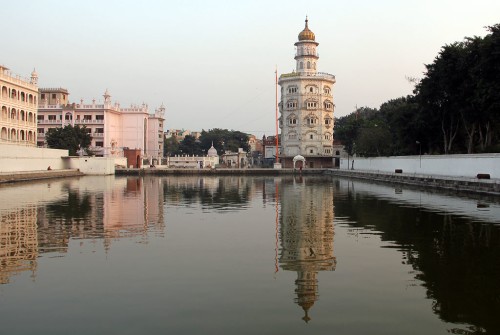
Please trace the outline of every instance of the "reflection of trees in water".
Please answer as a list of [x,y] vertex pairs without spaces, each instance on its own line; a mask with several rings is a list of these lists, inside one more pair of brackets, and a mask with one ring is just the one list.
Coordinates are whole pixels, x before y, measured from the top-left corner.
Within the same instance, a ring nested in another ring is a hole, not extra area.
[[69,224],[74,220],[85,220],[91,212],[90,195],[80,195],[77,191],[68,190],[68,195],[66,199],[47,204],[46,209],[47,216],[53,219],[62,219],[62,222]]
[[442,215],[417,208],[404,207],[379,199],[359,194],[355,194],[349,198],[335,201],[336,216],[346,216],[350,218],[350,226],[362,229],[377,230],[382,240],[394,242],[403,254],[403,260],[417,271],[416,279],[420,280],[426,288],[428,298],[433,299],[433,310],[444,321],[459,324],[471,324],[470,330],[450,329],[450,333],[470,334],[481,333],[500,334],[500,325],[497,318],[500,313],[500,288],[498,284],[500,279],[500,227],[489,223],[472,222],[468,220],[450,215]]
[[65,186],[66,198],[49,203],[38,210],[38,220],[37,218],[39,247],[41,252],[57,251],[62,252],[66,252],[70,238],[91,238],[93,237],[102,238],[104,229],[102,219],[103,193],[84,194]]
[[223,177],[219,178],[192,178],[166,179],[164,186],[164,197],[175,203],[192,204],[199,203],[208,208],[221,209],[227,210],[233,208],[237,209],[243,207],[250,201],[251,191],[251,178],[240,178]]

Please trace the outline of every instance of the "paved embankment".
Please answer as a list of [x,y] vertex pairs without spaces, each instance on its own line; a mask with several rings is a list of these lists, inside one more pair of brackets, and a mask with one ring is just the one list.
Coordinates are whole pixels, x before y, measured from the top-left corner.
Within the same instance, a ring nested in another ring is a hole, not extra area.
[[481,179],[469,177],[453,177],[437,175],[408,174],[400,173],[373,172],[373,171],[333,169],[305,169],[301,171],[292,169],[278,169],[266,168],[236,169],[225,168],[213,169],[169,169],[155,168],[133,169],[125,168],[127,169],[116,169],[116,175],[249,175],[263,175],[274,176],[299,174],[306,175],[321,175],[328,174],[334,176],[362,179],[370,181],[411,185],[421,187],[449,190],[460,192],[470,192],[494,195],[500,195],[500,179]]
[[321,169],[306,169],[301,172],[296,169],[283,169],[261,168],[254,168],[236,169],[228,168],[206,169],[189,169],[183,168],[179,169],[153,168],[136,169],[130,168],[122,168],[114,170],[116,175],[265,175],[274,176],[296,174],[323,174],[327,173],[327,170]]
[[335,176],[354,178],[380,182],[402,184],[423,187],[450,190],[458,192],[470,192],[494,195],[500,195],[500,179],[481,179],[469,177],[452,177],[437,175],[430,175],[412,174],[379,172],[355,170],[345,170],[333,169],[328,172]]
[[0,183],[4,183],[35,180],[48,179],[68,177],[82,176],[83,174],[79,170],[73,169],[66,169],[62,170],[48,170],[28,171],[18,172],[0,173]]

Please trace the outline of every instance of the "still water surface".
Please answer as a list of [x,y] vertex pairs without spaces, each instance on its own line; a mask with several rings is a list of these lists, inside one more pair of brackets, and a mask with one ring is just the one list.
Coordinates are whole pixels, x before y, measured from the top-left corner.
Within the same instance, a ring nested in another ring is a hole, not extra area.
[[138,178],[109,176],[0,186],[0,324],[2,334],[412,334],[500,334],[500,204],[495,198],[465,198],[342,179],[313,177],[150,177]]

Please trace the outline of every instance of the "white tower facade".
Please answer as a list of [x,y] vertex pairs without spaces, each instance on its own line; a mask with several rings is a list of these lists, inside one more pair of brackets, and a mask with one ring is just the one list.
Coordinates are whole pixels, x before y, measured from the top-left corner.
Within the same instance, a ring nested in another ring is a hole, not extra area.
[[298,34],[298,40],[295,44],[296,48],[296,70],[291,73],[281,75],[278,83],[281,88],[281,100],[279,104],[280,118],[279,123],[281,130],[281,160],[282,166],[288,168],[293,167],[293,158],[298,155],[305,157],[305,167],[314,168],[324,168],[333,167],[333,135],[334,117],[333,86],[336,82],[334,75],[317,71],[319,57],[317,50],[319,43],[315,41],[315,34],[308,28],[308,21],[306,17],[305,28]]

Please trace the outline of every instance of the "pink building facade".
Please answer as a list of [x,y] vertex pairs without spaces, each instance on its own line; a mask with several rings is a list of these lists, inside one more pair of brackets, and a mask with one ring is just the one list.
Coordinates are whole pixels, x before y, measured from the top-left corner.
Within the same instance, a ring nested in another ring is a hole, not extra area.
[[78,103],[69,103],[69,94],[67,90],[62,88],[40,88],[39,93],[37,140],[37,146],[46,146],[45,135],[50,128],[69,126],[85,126],[92,138],[90,149],[95,156],[114,157],[123,157],[123,148],[139,149],[143,158],[155,158],[159,160],[163,157],[163,135],[160,143],[158,135],[160,130],[163,132],[165,108],[163,106],[150,115],[147,104],[137,106],[133,105],[127,108],[122,108],[118,102],[112,103],[108,89],[103,95],[104,103],[98,103],[94,100],[90,103],[86,103],[82,100]]

